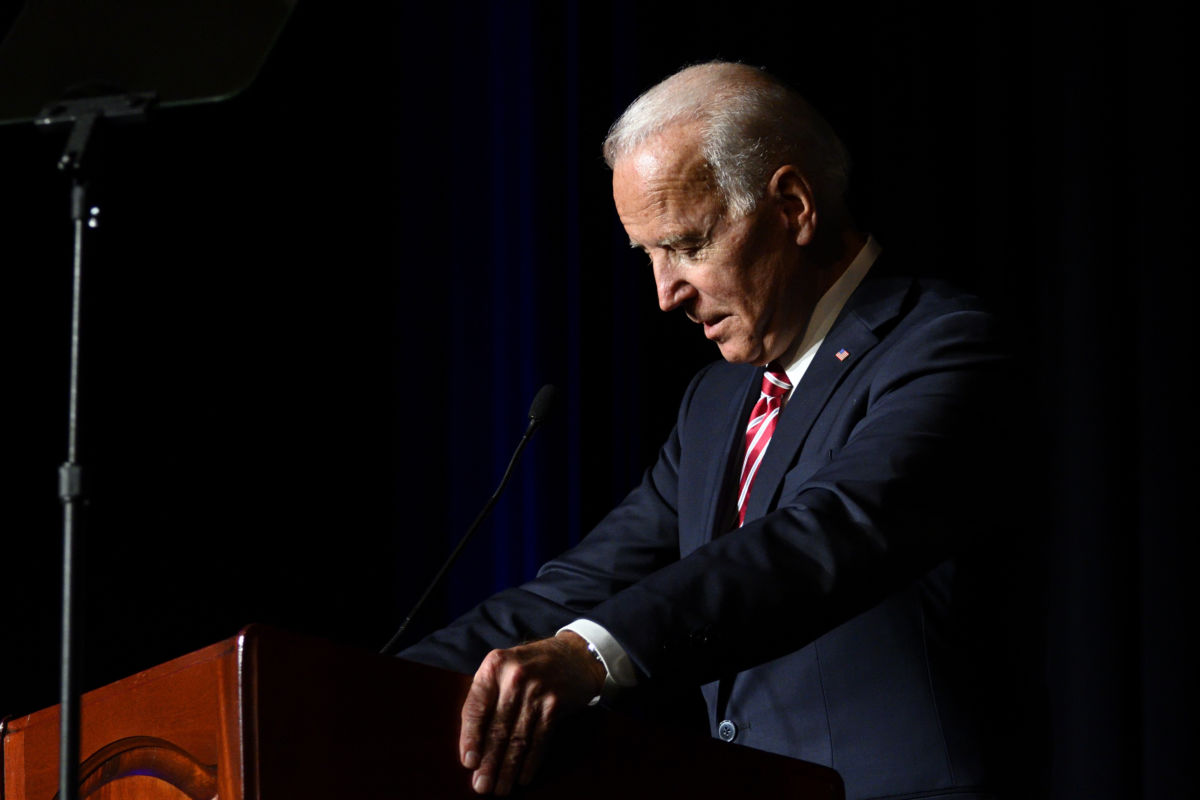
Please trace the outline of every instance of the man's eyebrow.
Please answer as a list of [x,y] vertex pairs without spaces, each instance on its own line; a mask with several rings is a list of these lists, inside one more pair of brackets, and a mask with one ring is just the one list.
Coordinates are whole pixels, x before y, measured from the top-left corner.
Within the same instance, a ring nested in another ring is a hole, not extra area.
[[[681,245],[700,245],[708,239],[708,232],[704,233],[681,233],[669,235],[658,241],[653,244],[654,247],[670,249],[679,247]],[[646,249],[640,244],[631,239],[629,244],[632,249]]]

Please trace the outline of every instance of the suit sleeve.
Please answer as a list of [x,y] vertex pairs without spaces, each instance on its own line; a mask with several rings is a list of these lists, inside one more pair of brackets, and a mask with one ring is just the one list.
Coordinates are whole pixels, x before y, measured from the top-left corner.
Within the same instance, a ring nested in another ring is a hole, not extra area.
[[[992,333],[991,317],[972,310],[955,310],[911,327],[891,341],[853,405],[860,408],[844,440],[830,448],[827,462],[797,485],[784,482],[784,492],[770,512],[666,565],[600,603],[588,615],[618,637],[642,675],[654,681],[702,683],[794,651],[916,579],[968,543],[975,534],[977,466],[985,457],[990,403],[1001,394],[1006,361]],[[687,440],[698,421],[683,415],[669,448]]]

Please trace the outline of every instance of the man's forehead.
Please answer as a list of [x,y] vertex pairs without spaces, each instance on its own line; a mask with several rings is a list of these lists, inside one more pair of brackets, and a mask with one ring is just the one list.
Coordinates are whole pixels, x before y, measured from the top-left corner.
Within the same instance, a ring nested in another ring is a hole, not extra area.
[[628,160],[628,167],[632,169],[634,173],[644,178],[648,178],[662,172],[668,168],[668,163],[667,155],[658,148],[650,147],[642,147],[630,156]]
[[640,179],[648,181],[689,179],[709,171],[701,151],[698,131],[695,125],[676,124],[660,131],[640,144],[618,164],[632,170]]
[[614,194],[620,208],[622,198],[632,211],[638,208],[671,206],[683,202],[689,204],[704,196],[713,196],[716,188],[712,173],[694,139],[659,135],[644,143],[614,165]]

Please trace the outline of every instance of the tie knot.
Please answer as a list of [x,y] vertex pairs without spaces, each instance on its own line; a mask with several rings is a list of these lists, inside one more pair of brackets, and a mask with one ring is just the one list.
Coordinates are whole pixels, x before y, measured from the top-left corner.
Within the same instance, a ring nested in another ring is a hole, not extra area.
[[761,391],[765,395],[772,398],[780,398],[787,394],[791,389],[792,385],[788,379],[786,372],[780,369],[768,369],[768,371],[764,372]]

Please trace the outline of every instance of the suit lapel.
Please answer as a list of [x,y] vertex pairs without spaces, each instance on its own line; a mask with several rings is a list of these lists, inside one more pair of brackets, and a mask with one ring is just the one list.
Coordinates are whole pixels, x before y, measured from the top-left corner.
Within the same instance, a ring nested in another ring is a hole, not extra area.
[[[744,440],[746,423],[759,394],[763,369],[749,371],[749,376],[740,383],[740,388],[731,393],[725,425],[714,431],[714,454],[706,476],[703,496],[707,501],[699,530],[704,531],[702,544],[724,533],[736,523],[735,502],[735,492],[731,487],[731,480],[736,487],[736,477],[731,477],[740,471],[740,461]],[[726,454],[724,459],[719,454]]]
[[781,414],[777,426],[757,474],[749,497],[746,518],[751,520],[763,515],[773,506],[787,471],[795,461],[815,420],[845,377],[879,341],[878,331],[902,312],[904,299],[914,283],[907,279],[884,279],[872,281],[869,276],[847,302]]

